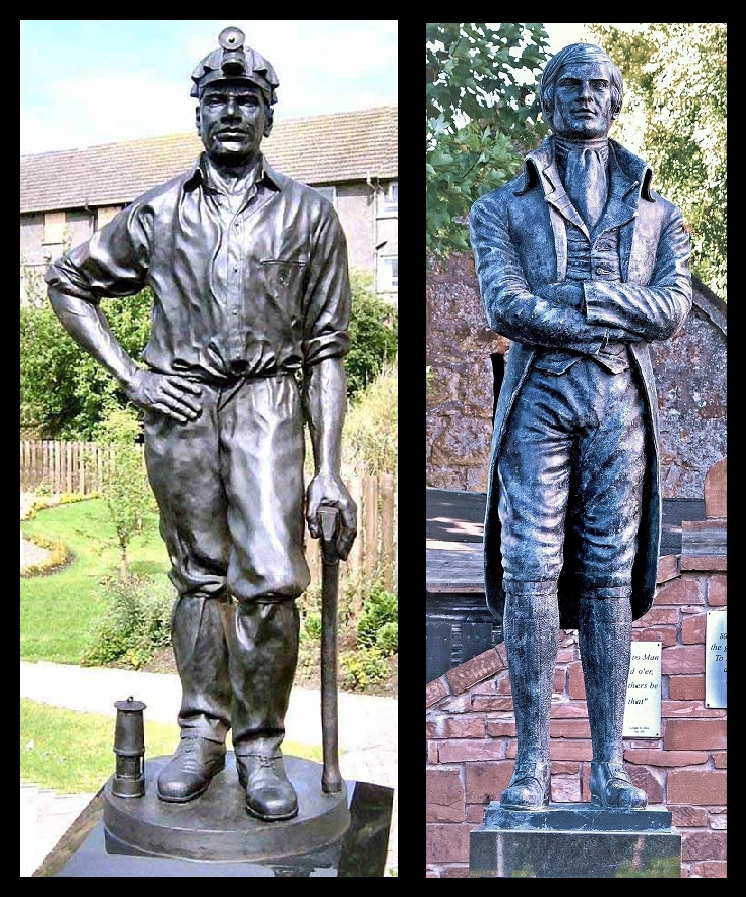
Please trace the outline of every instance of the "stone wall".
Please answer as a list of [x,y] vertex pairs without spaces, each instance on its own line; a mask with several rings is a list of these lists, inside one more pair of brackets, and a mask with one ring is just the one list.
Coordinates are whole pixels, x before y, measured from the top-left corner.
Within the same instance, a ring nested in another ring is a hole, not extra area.
[[[634,783],[648,792],[650,805],[663,804],[672,812],[674,829],[682,836],[681,878],[726,877],[727,803],[727,710],[705,707],[706,622],[708,609],[727,610],[727,577],[725,552],[727,460],[715,465],[707,476],[704,493],[707,520],[690,526],[710,533],[710,551],[701,549],[707,540],[682,541],[682,554],[660,558],[657,595],[652,609],[632,626],[634,641],[658,641],[662,643],[661,738],[624,739],[624,763]],[[486,804],[497,799],[510,780],[517,746],[505,652],[502,644],[445,673],[426,685],[426,877],[468,877],[469,831],[482,822]],[[588,802],[591,749],[582,667],[575,631],[561,631],[551,715],[552,801]]]
[[[493,377],[491,355],[505,353],[509,341],[488,328],[484,315],[471,253],[452,255],[446,263],[434,267],[426,282],[426,333],[427,361],[432,377],[427,399],[426,474],[428,487],[486,492],[493,403]],[[700,498],[709,467],[726,455],[726,332],[726,305],[694,277],[693,282],[693,307],[683,330],[671,340],[652,345],[652,358],[658,387],[662,461],[663,498]]]

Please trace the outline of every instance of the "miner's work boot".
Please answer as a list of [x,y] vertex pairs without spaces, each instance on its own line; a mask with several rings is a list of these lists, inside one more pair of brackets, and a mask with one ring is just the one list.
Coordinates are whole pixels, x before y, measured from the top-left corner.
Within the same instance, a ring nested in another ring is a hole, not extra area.
[[171,760],[161,771],[157,779],[157,794],[160,800],[168,802],[182,803],[190,801],[204,793],[214,776],[225,768],[226,745],[198,737],[182,737],[178,747]]
[[282,754],[279,745],[279,739],[264,738],[257,740],[256,744],[243,748],[254,752],[243,754],[236,753],[236,760],[239,782],[246,791],[246,809],[252,815],[265,821],[286,820],[294,817],[298,812],[298,802],[296,793],[285,771]]

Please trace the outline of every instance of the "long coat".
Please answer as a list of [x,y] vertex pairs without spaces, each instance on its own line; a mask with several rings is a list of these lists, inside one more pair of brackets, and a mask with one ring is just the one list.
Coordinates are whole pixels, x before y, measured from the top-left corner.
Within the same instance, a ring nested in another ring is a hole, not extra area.
[[[493,616],[502,623],[504,603],[496,466],[504,438],[509,438],[508,418],[514,402],[530,372],[538,348],[566,349],[593,355],[608,341],[623,339],[626,333],[634,334],[630,352],[642,387],[646,424],[646,462],[637,549],[632,569],[632,617],[636,620],[650,609],[655,595],[661,526],[660,465],[656,391],[648,343],[668,339],[682,327],[691,306],[691,279],[688,266],[689,240],[680,209],[650,189],[651,167],[616,142],[609,139],[609,195],[604,211],[595,231],[591,252],[593,279],[584,283],[585,313],[537,295],[540,288],[566,280],[567,265],[566,219],[589,233],[565,193],[555,159],[553,137],[548,137],[536,150],[526,156],[524,173],[475,202],[470,213],[470,234],[483,305],[490,328],[511,340],[496,408],[490,459],[484,537],[486,599]],[[622,282],[603,279],[604,269],[593,265],[594,252],[604,250],[604,236],[618,227]],[[561,627],[578,628],[579,596],[569,589],[568,560],[558,582]]]

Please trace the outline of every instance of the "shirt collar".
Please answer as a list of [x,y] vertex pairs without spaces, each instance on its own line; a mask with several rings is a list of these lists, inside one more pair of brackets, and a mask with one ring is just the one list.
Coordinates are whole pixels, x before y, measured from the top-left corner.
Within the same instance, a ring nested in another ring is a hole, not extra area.
[[[200,183],[211,189],[216,189],[211,177],[208,157],[206,152],[202,152],[199,157],[188,171],[183,185],[186,190]],[[255,177],[251,183],[256,184],[266,182],[277,190],[281,190],[286,179],[269,166],[264,155],[260,153]]]

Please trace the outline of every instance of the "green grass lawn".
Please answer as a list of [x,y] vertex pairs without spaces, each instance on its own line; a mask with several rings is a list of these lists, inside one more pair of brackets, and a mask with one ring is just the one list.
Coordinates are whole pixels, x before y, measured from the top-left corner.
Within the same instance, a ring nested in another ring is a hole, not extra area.
[[[20,726],[20,776],[23,781],[54,789],[62,793],[96,792],[115,771],[115,756],[113,752],[115,717],[101,714],[76,712],[21,699]],[[146,759],[172,754],[179,741],[179,729],[177,725],[148,720],[145,713],[144,724]],[[284,754],[321,762],[321,748],[286,741],[283,745]]]
[[[113,527],[104,500],[93,499],[38,511],[35,518],[21,523],[21,530],[26,535],[37,535],[62,543],[73,552],[73,560],[66,567],[50,574],[20,579],[20,659],[77,664],[93,627],[104,609],[97,588],[101,578],[116,571],[120,561]],[[169,564],[166,550],[157,529],[158,519],[155,513],[146,520],[143,535],[135,538],[129,547],[128,554],[133,572],[143,575],[151,575],[168,570]]]

